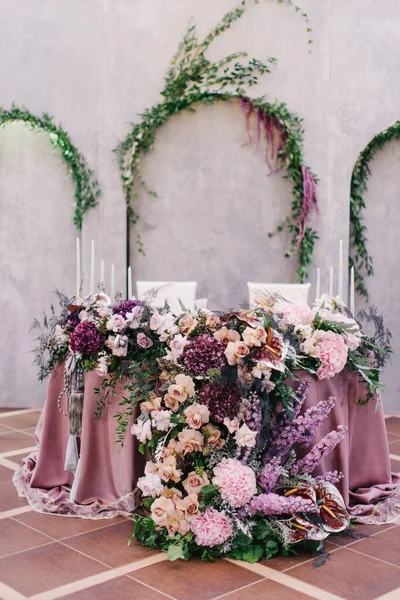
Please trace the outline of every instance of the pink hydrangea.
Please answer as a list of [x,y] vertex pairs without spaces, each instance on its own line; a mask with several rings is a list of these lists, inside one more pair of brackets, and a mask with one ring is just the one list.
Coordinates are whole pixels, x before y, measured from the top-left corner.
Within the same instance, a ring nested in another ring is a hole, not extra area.
[[212,508],[210,508],[205,510],[202,514],[191,521],[190,526],[191,530],[195,535],[195,541],[197,545],[211,547],[220,545],[227,541],[233,534],[233,530],[231,521],[224,511],[218,511]]
[[279,304],[276,308],[276,312],[281,316],[283,320],[286,325],[294,325],[295,327],[307,325],[310,325],[313,317],[313,313],[308,305],[295,304],[287,302]]
[[317,371],[317,375],[320,380],[331,378],[343,370],[346,364],[348,356],[348,349],[345,340],[342,336],[331,331],[326,331],[318,330],[314,332],[312,337],[302,344],[302,349],[305,353],[320,359],[321,365]]
[[256,477],[253,470],[236,459],[223,459],[214,469],[214,477],[212,481],[218,488],[222,498],[235,508],[241,507],[248,503],[253,495],[257,493]]

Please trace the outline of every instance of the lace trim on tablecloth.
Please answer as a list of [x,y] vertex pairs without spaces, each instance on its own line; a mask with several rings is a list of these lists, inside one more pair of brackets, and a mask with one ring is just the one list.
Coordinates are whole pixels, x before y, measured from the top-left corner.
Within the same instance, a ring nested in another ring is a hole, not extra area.
[[69,500],[70,487],[66,486],[60,486],[53,489],[56,494],[59,489],[58,499],[52,498],[50,494],[52,490],[48,490],[41,488],[31,487],[30,483],[32,478],[33,472],[37,457],[37,452],[33,452],[23,459],[21,465],[13,477],[13,482],[17,490],[19,497],[25,497],[32,509],[41,513],[70,517],[76,517],[94,520],[115,518],[119,516],[132,518],[132,514],[138,505],[137,493],[133,492],[128,494],[109,504],[104,504],[98,501],[88,504],[78,504]]
[[360,523],[368,525],[381,525],[393,523],[400,517],[400,487],[399,485],[390,496],[385,499],[378,502],[373,506],[368,514],[362,514],[366,509],[360,505],[354,507],[349,510],[351,516],[355,518],[357,523]]

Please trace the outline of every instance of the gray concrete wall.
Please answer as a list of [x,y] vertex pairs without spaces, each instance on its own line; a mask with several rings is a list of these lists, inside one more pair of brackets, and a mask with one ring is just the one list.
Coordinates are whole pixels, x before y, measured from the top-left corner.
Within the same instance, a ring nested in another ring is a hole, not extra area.
[[[115,262],[118,287],[122,288],[125,248],[125,208],[113,149],[139,113],[159,100],[165,72],[191,16],[201,38],[235,2],[231,0],[89,0],[27,0],[18,2],[0,0],[0,47],[3,58],[0,65],[0,104],[7,107],[14,101],[38,113],[45,109],[64,125],[98,175],[104,192],[100,207],[87,216],[83,229],[84,273],[88,270],[88,250],[92,237],[103,251],[108,267]],[[304,118],[306,160],[319,176],[320,215],[314,265],[309,275],[313,282],[317,265],[322,269],[322,286],[327,288],[329,266],[336,261],[339,237],[348,243],[348,207],[350,176],[358,153],[375,134],[399,118],[400,95],[398,39],[400,4],[394,0],[301,0],[301,4],[311,17],[314,43],[310,54],[303,21],[292,9],[266,1],[253,6],[234,27],[215,42],[208,55],[215,59],[241,49],[260,59],[275,55],[280,60],[271,74],[265,76],[256,92],[287,103]],[[280,174],[268,177],[262,154],[247,144],[241,109],[233,102],[177,116],[163,128],[152,153],[143,161],[146,180],[160,194],[157,200],[142,196],[138,201],[146,257],[138,256],[132,243],[132,263],[136,279],[198,279],[200,294],[209,296],[213,306],[221,308],[238,303],[246,297],[246,280],[292,281],[296,262],[282,258],[287,242],[284,236],[268,239],[267,234],[290,209],[290,187]],[[27,333],[31,319],[47,306],[51,287],[74,283],[74,231],[71,225],[72,186],[65,179],[60,159],[52,154],[42,137],[11,127],[0,133],[0,168],[2,313],[7,315],[7,329],[1,337],[0,404],[20,406],[41,405],[44,391],[36,388],[27,353],[32,345]],[[394,366],[398,357],[396,340],[400,337],[396,252],[398,245],[395,223],[396,195],[400,187],[395,146],[382,152],[374,167],[368,197],[367,221],[370,225],[369,237],[376,264],[376,277],[370,282],[371,300],[384,308],[395,337]],[[400,399],[394,367],[387,374],[386,411],[400,413]],[[38,252],[39,262],[31,262],[32,249]],[[18,225],[25,235],[10,235]]]

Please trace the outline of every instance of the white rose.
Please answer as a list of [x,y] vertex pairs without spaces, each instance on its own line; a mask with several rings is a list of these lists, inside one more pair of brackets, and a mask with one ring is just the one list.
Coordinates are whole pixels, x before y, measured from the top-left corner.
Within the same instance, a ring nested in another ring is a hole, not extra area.
[[243,447],[255,447],[256,443],[257,432],[252,431],[245,423],[240,428],[235,435],[235,440],[238,446]]
[[148,440],[150,440],[152,436],[151,427],[151,423],[149,419],[145,421],[145,422],[141,420],[137,421],[137,423],[133,425],[131,429],[131,433],[137,438],[139,442],[144,443]]
[[163,486],[162,482],[160,478],[157,474],[149,474],[145,476],[138,479],[137,486],[142,492],[144,497],[150,496],[154,498],[161,495],[163,490]]

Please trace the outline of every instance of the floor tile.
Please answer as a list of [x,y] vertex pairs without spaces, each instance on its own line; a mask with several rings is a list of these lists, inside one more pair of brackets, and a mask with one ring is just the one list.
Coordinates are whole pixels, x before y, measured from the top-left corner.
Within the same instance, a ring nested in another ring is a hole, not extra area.
[[390,443],[394,441],[398,441],[400,438],[400,434],[395,434],[388,432],[387,433],[388,442]]
[[0,423],[0,435],[7,434],[5,433],[10,433],[11,429],[4,426]]
[[18,408],[5,407],[1,407],[0,410],[0,414],[3,413],[12,411],[19,410]]
[[33,528],[57,540],[59,540],[104,527],[108,527],[122,522],[126,519],[121,518],[105,519],[101,519],[95,520],[78,518],[61,516],[42,514],[33,511],[33,512],[23,514],[15,517],[16,520]]
[[381,525],[370,525],[356,524],[354,528],[346,530],[339,534],[334,534],[329,537],[331,544],[335,544],[341,546],[346,546],[362,539],[364,539],[373,535],[379,534],[389,528],[393,527],[393,524]]
[[6,481],[10,481],[12,478],[14,472],[13,470],[8,468],[1,465],[0,466],[0,483]]
[[386,428],[388,432],[400,435],[400,418],[395,417],[391,417],[385,420],[386,426]]
[[108,600],[112,599],[119,600],[166,600],[166,596],[162,595],[127,577],[120,577],[113,580],[108,581],[96,586],[85,589],[66,596],[62,596],[61,599],[70,600]]
[[27,501],[23,498],[19,498],[16,490],[12,480],[11,480],[0,483],[0,511],[5,511],[22,506],[27,506]]
[[192,559],[188,562],[182,561],[164,561],[133,572],[129,575],[135,579],[141,581],[179,600],[210,600],[217,596],[231,592],[241,587],[262,579],[262,577],[227,561],[219,560],[213,563],[202,562],[198,559]]
[[346,600],[374,600],[379,596],[395,589],[400,586],[400,569],[346,549],[342,549],[332,553],[329,561],[322,567],[313,570],[312,563],[307,563],[289,571],[290,576],[335,594]]
[[0,569],[2,581],[22,594],[31,596],[105,571],[107,567],[56,542],[48,545],[0,559]]
[[232,593],[225,596],[223,600],[302,600],[307,600],[312,598],[305,594],[301,593],[279,583],[269,580],[265,580],[254,584],[244,589]]
[[9,460],[14,462],[18,464],[21,462],[22,458],[26,457],[28,453],[26,451],[20,452],[16,451],[16,453],[7,457],[8,459]]
[[0,559],[11,554],[40,546],[47,543],[52,542],[49,538],[36,531],[30,529],[10,518],[8,519],[0,519]]
[[31,413],[17,414],[2,418],[0,422],[3,425],[11,427],[15,429],[25,429],[35,427],[39,419],[40,411],[36,411]]
[[392,473],[400,473],[400,460],[391,459],[391,465]]
[[[319,558],[310,551],[303,548],[299,548],[295,551],[299,554],[294,555],[292,554],[289,556],[277,556],[267,560],[265,559],[260,561],[260,563],[266,566],[281,572],[291,568],[307,561],[313,561]],[[328,554],[338,548],[326,541],[325,545],[325,549]]]
[[398,526],[383,532],[379,535],[374,537],[362,540],[352,545],[352,549],[358,552],[387,561],[400,567],[400,526]]
[[0,453],[6,452],[14,450],[19,450],[25,447],[30,447],[35,445],[35,439],[33,435],[15,431],[0,436]]
[[159,552],[143,546],[134,540],[128,548],[128,541],[133,531],[133,526],[131,521],[124,521],[124,522],[101,529],[82,534],[65,540],[64,543],[71,547],[76,549],[113,567],[117,567],[141,560],[149,556]]

